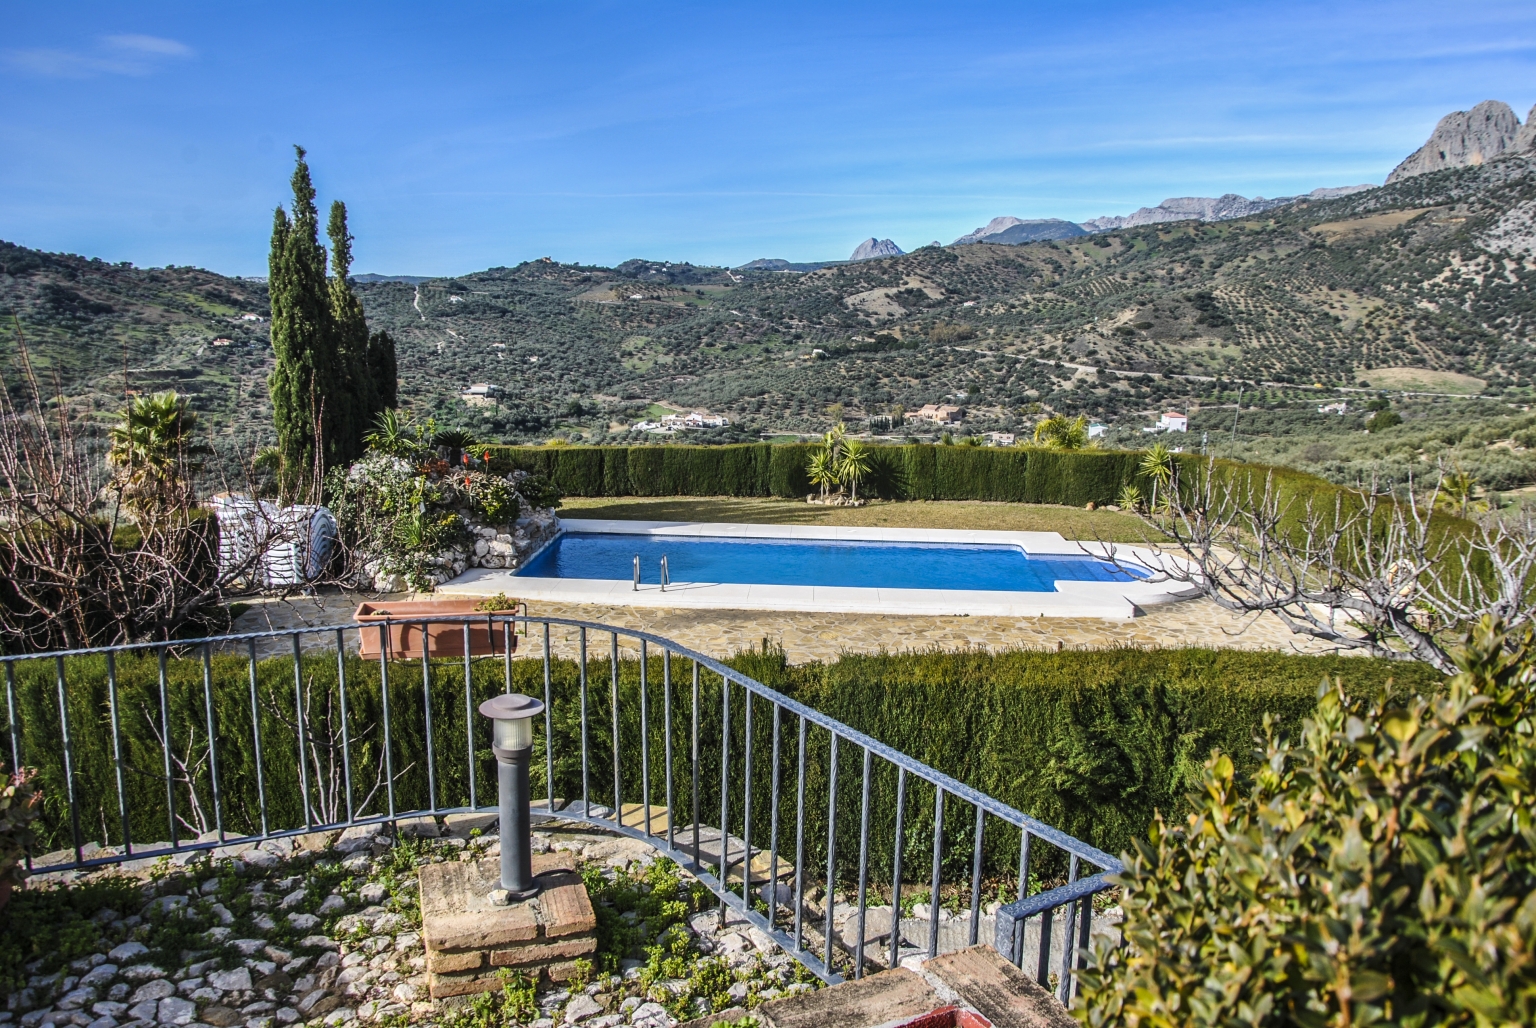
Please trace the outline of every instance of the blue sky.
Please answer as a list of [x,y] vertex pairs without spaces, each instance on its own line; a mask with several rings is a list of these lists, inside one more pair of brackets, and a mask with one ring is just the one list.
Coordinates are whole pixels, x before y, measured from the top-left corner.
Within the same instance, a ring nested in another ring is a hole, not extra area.
[[1495,97],[1524,117],[1536,98],[1536,4],[1526,2],[1250,4],[1091,3],[442,4],[10,4],[0,16],[0,239],[147,265],[194,264],[230,274],[264,274],[272,207],[285,200],[294,142],[307,146],[323,203],[339,196],[351,209],[358,271],[447,275],[544,256],[608,265],[633,256],[735,265],[757,257],[841,259],[870,234],[910,247],[954,238],[997,215],[1078,219],[1127,212],[1173,195],[1285,195],[1321,186],[1381,181],[1446,112]]

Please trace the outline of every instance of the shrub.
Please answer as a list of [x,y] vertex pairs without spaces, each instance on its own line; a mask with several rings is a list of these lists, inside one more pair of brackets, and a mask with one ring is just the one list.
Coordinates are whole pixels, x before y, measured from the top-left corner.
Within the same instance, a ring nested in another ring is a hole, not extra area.
[[33,771],[23,768],[8,777],[0,791],[0,882],[8,880],[18,885],[25,877],[25,854],[37,844],[32,825],[39,814],[42,795]]
[[1536,827],[1532,799],[1536,776],[1532,707],[1536,646],[1530,629],[1510,640],[1496,622],[1484,621],[1455,655],[1460,671],[1440,694],[1399,705],[1383,697],[1351,698],[1337,681],[1323,690],[1295,745],[1267,717],[1263,761],[1249,786],[1242,784],[1230,757],[1218,753],[1204,764],[1204,794],[1177,828],[1158,816],[1116,880],[1124,889],[1126,948],[1096,947],[1084,979],[1079,1015],[1086,1024],[1313,1025],[1508,1025],[1536,1023]]

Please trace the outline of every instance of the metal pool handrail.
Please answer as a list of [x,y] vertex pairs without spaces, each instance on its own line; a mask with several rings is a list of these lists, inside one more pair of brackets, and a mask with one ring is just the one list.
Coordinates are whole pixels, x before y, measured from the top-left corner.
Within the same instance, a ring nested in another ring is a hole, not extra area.
[[[558,818],[593,824],[646,842],[697,876],[728,907],[765,932],[828,983],[843,980],[839,964],[857,978],[865,974],[872,772],[876,758],[894,767],[897,775],[888,967],[900,958],[903,834],[910,777],[934,788],[934,826],[926,954],[938,952],[946,797],[975,810],[971,860],[969,944],[979,942],[984,834],[988,815],[1020,830],[1019,900],[998,910],[995,946],[1018,966],[1024,959],[1024,922],[1039,916],[1039,980],[1048,985],[1053,911],[1067,907],[1067,944],[1060,955],[1059,996],[1069,1002],[1081,951],[1071,944],[1074,924],[1085,946],[1091,924],[1091,897],[1108,886],[1103,873],[1079,878],[1082,863],[1110,872],[1122,870],[1120,861],[757,681],[704,654],[652,633],[569,618],[472,614],[395,619],[88,648],[37,654],[0,655],[6,674],[7,716],[13,764],[20,767],[24,729],[17,720],[15,670],[20,663],[54,662],[63,768],[75,860],[48,864],[47,872],[103,867],[120,862],[430,815],[495,809],[479,806],[475,777],[475,719],[472,708],[471,627],[502,624],[506,689],[511,690],[513,626],[542,629],[546,782],[550,814],[556,813],[550,628],[575,628],[579,637],[581,803],[558,811]],[[75,791],[77,771],[67,698],[66,658],[105,655],[114,771],[123,851],[86,857]],[[157,660],[160,732],[170,845],[135,851],[130,835],[115,658],[126,653],[154,654]],[[213,697],[212,652],[245,643],[261,831],[232,836],[226,832]],[[178,839],[166,662],[177,653],[200,656],[215,837],[188,843]],[[258,641],[285,638],[291,641],[303,826],[276,827],[270,824],[258,695]],[[301,638],[335,636],[346,818],[317,819],[308,776]],[[428,806],[412,810],[397,810],[388,683],[392,626],[421,625]],[[439,806],[434,744],[429,625],[463,624],[468,804]],[[378,630],[384,810],[370,815],[355,809],[347,705],[347,632]],[[841,946],[834,925],[837,873],[839,751],[848,746],[861,762],[861,798],[855,942]],[[828,733],[827,846],[820,946],[807,938],[805,891],[810,875],[823,876],[806,862],[806,759],[808,732]],[[588,635],[608,634],[613,768],[612,811],[596,815],[589,757],[600,743],[589,733]],[[624,758],[619,729],[619,639],[639,644],[641,826],[624,824]],[[753,906],[753,718],[760,701],[770,704],[772,720],[766,916]],[[671,661],[675,656],[692,662],[690,779],[692,851],[679,845],[675,797],[678,782]],[[666,835],[654,831],[648,649],[662,650]],[[699,774],[701,745],[717,747],[721,766],[719,854],[706,860],[700,845]],[[797,761],[794,858],[781,851],[782,744],[786,718],[794,719]],[[1035,840],[1062,850],[1070,860],[1066,887],[1026,896]],[[740,838],[732,836],[732,686],[742,689],[743,742]],[[700,740],[701,670],[720,677],[720,739]],[[781,859],[795,880],[791,909],[781,897]],[[740,865],[739,893],[731,874]]]

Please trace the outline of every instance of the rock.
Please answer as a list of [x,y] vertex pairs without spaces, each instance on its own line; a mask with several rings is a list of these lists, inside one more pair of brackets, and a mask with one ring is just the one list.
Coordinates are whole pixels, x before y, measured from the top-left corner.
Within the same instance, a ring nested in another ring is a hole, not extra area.
[[403,837],[410,838],[438,838],[440,834],[439,828],[435,819],[429,815],[398,820],[395,824],[397,833]]
[[351,854],[371,847],[378,832],[377,826],[371,825],[354,825],[344,830],[334,844],[334,848],[339,852],[346,854]]
[[417,1000],[421,994],[417,986],[409,982],[399,982],[393,989],[391,995],[397,1002],[408,1004]]
[[745,1002],[748,994],[748,984],[743,981],[736,981],[727,990],[727,994],[729,998],[739,1004]]
[[234,948],[243,956],[249,957],[255,955],[266,945],[265,940],[259,939],[234,939],[227,944]]
[[323,935],[312,935],[302,938],[297,945],[302,948],[314,949],[339,950],[340,946],[335,940]]
[[571,1000],[564,1010],[564,1024],[575,1024],[603,1013],[603,1008],[591,996],[581,995]]
[[117,965],[108,963],[101,963],[81,977],[79,985],[83,987],[97,987],[108,984],[117,974]]
[[242,1013],[230,1007],[219,1005],[211,1005],[203,1009],[202,1016],[202,1021],[216,1028],[232,1028],[243,1023],[246,1019]]
[[279,905],[281,910],[292,910],[304,903],[308,896],[308,889],[303,887],[296,889],[284,896]]
[[1469,111],[1455,111],[1440,119],[1425,145],[1403,160],[1386,178],[1387,183],[1440,170],[1480,165],[1514,148],[1521,131],[1518,116],[1505,102],[1490,100],[1478,104]]
[[661,1004],[654,1002],[645,1002],[636,1007],[630,1015],[630,1019],[632,1024],[646,1028],[671,1028],[675,1021]]
[[175,996],[171,996],[160,1000],[158,1005],[157,1020],[161,1025],[189,1025],[196,1019],[197,1007],[191,1000]]
[[105,1001],[96,1003],[91,1008],[92,1012],[100,1016],[117,1018],[122,1016],[127,1011],[127,1005],[120,1002]]
[[344,1007],[340,1007],[329,1012],[325,1017],[323,1023],[327,1026],[336,1026],[348,1021],[354,1020],[356,1015],[353,1009]]
[[751,942],[744,936],[738,932],[729,932],[720,936],[716,941],[717,946],[720,951],[727,954],[742,953],[752,948]]
[[389,895],[385,886],[376,882],[370,882],[363,885],[359,890],[359,901],[365,904],[379,904]]
[[116,1019],[111,1017],[98,1017],[87,1024],[86,1028],[117,1028],[118,1023]]
[[221,924],[227,926],[233,924],[235,919],[233,914],[222,903],[213,903],[210,908],[210,912],[214,914]]
[[138,964],[123,968],[120,972],[121,976],[131,982],[137,981],[141,982],[156,978],[163,978],[167,975],[164,970],[153,964]]
[[154,1021],[157,1016],[158,1006],[158,1000],[148,1000],[131,1006],[126,1012],[129,1017],[141,1021]]
[[190,995],[204,985],[204,979],[199,976],[193,976],[182,980],[177,986],[177,992],[183,995]]
[[281,1024],[291,1024],[300,1020],[301,1016],[297,1010],[288,1006],[284,1006],[277,1009],[274,1013],[274,1017],[277,1022]]
[[247,991],[253,987],[251,973],[247,968],[242,967],[233,970],[212,972],[207,977],[207,984],[223,991]]
[[131,1002],[136,1004],[148,1001],[157,1001],[175,994],[176,988],[170,981],[162,978],[151,981],[139,987],[133,994]]
[[[317,989],[311,991],[301,999],[297,1005],[297,1009],[302,1015],[312,1018],[329,1011],[336,1006],[335,997],[330,996],[325,989]],[[329,1000],[334,1001],[320,1009]]]
[[57,1008],[61,1010],[76,1010],[96,1001],[97,997],[96,989],[89,987],[77,987],[64,994],[56,1003]]
[[337,894],[333,893],[324,900],[316,913],[322,918],[330,914],[339,912],[346,909],[347,903],[343,897]]
[[274,1016],[256,1016],[249,1019],[245,1022],[245,1028],[272,1028],[275,1022]]
[[288,919],[289,924],[297,931],[307,931],[320,924],[321,919],[314,914],[306,913],[289,913]]
[[851,261],[859,261],[886,257],[901,256],[904,252],[894,242],[889,239],[882,240],[871,237],[858,245],[849,259]]
[[158,914],[162,915],[184,908],[189,901],[185,895],[168,895],[154,898],[143,908],[142,915],[147,918]]

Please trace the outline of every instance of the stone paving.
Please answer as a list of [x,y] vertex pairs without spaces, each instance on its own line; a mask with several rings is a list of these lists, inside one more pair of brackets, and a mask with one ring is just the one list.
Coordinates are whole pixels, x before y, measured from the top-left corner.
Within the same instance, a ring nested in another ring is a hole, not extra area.
[[[1145,616],[1131,619],[918,616],[752,611],[723,611],[541,603],[531,607],[530,614],[590,621],[648,631],[717,658],[769,643],[783,648],[790,662],[834,661],[841,653],[974,648],[1092,649],[1113,647],[1170,648],[1190,646],[1325,653],[1330,648],[1293,635],[1274,617],[1234,617],[1207,600],[1193,600],[1152,608]],[[347,623],[357,602],[371,596],[335,592],[258,601],[236,621],[236,632]],[[550,647],[557,656],[575,653],[577,630],[554,627]],[[262,640],[257,649],[261,656],[292,652],[288,639]],[[520,646],[520,657],[542,655],[537,631]],[[334,637],[317,635],[305,638],[306,649],[334,645]],[[588,639],[591,646],[606,648],[608,641]]]

